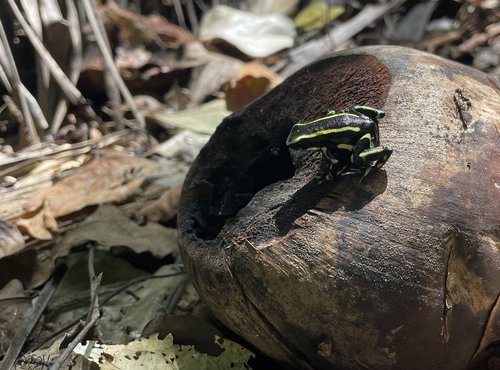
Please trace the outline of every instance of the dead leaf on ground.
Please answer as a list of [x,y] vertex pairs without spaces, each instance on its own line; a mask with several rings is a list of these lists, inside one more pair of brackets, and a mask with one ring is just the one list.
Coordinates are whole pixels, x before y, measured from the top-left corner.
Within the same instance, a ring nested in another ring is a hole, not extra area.
[[170,22],[164,17],[157,15],[144,16],[122,8],[117,5],[113,0],[104,5],[101,9],[109,24],[118,28],[121,32],[121,38],[131,46],[152,44],[156,44],[162,47],[178,48],[185,44],[195,41],[195,37],[190,33],[184,29]]
[[159,124],[165,126],[166,128],[174,126],[178,128],[194,131],[199,133],[212,134],[223,119],[231,113],[226,108],[226,104],[224,99],[216,99],[199,106],[195,108],[183,110],[172,114],[163,114],[154,112],[146,116],[147,118],[153,120]]
[[86,206],[109,202],[123,201],[134,193],[145,179],[156,167],[156,163],[147,159],[135,157],[123,152],[115,151],[101,151],[99,156],[94,158],[78,172],[63,179],[50,188],[43,191],[33,198],[29,210],[35,210],[45,201],[47,206],[53,213],[55,217],[60,217],[79,210]]
[[24,289],[22,284],[19,280],[13,279],[6,284],[0,291],[0,358],[2,358],[10,344],[13,337],[24,318],[25,314],[31,307],[31,299],[28,293]]
[[[137,336],[146,325],[146,324],[163,312],[168,304],[170,296],[177,290],[179,285],[185,280],[185,274],[179,274],[179,267],[176,265],[163,265],[154,274],[157,278],[148,279],[138,284],[136,284],[114,297],[104,305],[102,307],[103,314],[99,324],[102,333],[102,340],[107,343],[127,343],[130,339],[130,332],[133,331]],[[199,301],[199,296],[196,296],[196,301],[193,305]],[[108,274],[105,270],[104,275]]]
[[160,198],[144,207],[140,211],[140,213],[146,216],[150,221],[159,222],[167,222],[173,219],[177,214],[177,210],[179,202],[182,189],[182,183],[176,186],[171,188],[164,192]]
[[235,58],[214,53],[207,54],[210,58],[207,63],[194,69],[193,75],[189,85],[189,89],[191,92],[191,101],[188,105],[188,108],[196,107],[204,101],[208,96],[213,95],[220,91],[222,86],[233,79],[238,75],[238,71],[242,68],[243,62]]
[[[40,366],[41,369],[46,367],[39,363],[44,362],[50,364],[59,356],[60,352],[60,348],[63,342],[68,340],[67,338],[68,334],[66,333],[61,335],[47,348],[39,349],[32,352],[26,353],[19,359],[17,363],[21,369],[28,368],[38,368],[34,366]],[[78,367],[69,367],[72,369],[78,369]]]
[[16,224],[19,228],[21,230],[28,234],[35,239],[44,240],[52,240],[53,234],[59,232],[59,231],[56,219],[50,208],[46,207],[44,201],[40,208],[32,212],[27,213],[17,220]]
[[26,289],[33,289],[38,287],[46,282],[53,272],[55,267],[55,260],[61,256],[52,249],[52,244],[46,244],[40,246],[27,248],[16,254],[0,259],[0,287],[14,278],[20,280]]
[[119,246],[127,247],[137,253],[149,252],[157,258],[162,258],[168,255],[172,255],[176,256],[178,254],[177,241],[177,230],[172,228],[167,228],[153,222],[149,222],[142,226],[133,221],[124,214],[119,208],[109,205],[103,205],[75,228],[67,232],[61,241],[56,247],[60,250],[68,250],[75,246],[80,245],[89,241],[94,241],[98,243],[100,247],[107,248]]
[[235,111],[252,102],[270,89],[270,81],[265,77],[255,77],[247,75],[237,81],[235,85],[228,88],[226,92],[226,106],[228,110]]
[[226,105],[228,110],[235,111],[250,103],[276,86],[281,82],[281,77],[264,64],[256,61],[251,61],[243,65],[238,72],[236,79],[231,82],[226,90]]
[[307,32],[323,28],[328,23],[334,20],[343,14],[345,9],[344,6],[330,6],[329,3],[322,1],[313,2],[301,10],[294,18],[294,23],[296,27]]
[[222,337],[221,332],[211,324],[201,319],[191,315],[181,315],[177,316],[169,315],[163,315],[154,319],[147,324],[140,336],[147,337],[156,333],[161,340],[171,333],[174,337],[174,343],[184,345],[193,345],[197,351],[208,354],[212,356],[219,356],[222,352],[222,348],[214,342],[215,336]]
[[[101,310],[103,314],[99,322],[99,330],[106,332],[102,334],[107,340],[123,340],[128,338],[127,326],[135,325],[134,320],[143,325],[152,317],[147,312],[146,301],[142,302],[143,287],[149,280],[128,287],[116,295],[110,300],[106,302],[106,298],[116,290],[137,278],[145,277],[148,273],[135,267],[130,263],[108,251],[96,250],[94,256],[93,264],[97,275],[103,273],[99,289]],[[37,340],[44,342],[53,337],[63,328],[72,326],[88,313],[90,299],[88,268],[88,250],[80,250],[70,254],[65,260],[68,266],[68,270],[47,308],[42,332],[37,336]],[[131,312],[129,305],[137,305],[143,303],[137,313]],[[152,297],[147,303],[154,308],[154,314],[157,308],[153,301],[156,297]],[[169,279],[152,279],[158,284],[160,280],[164,282]],[[164,289],[165,286],[156,285],[156,289]],[[142,318],[141,314],[146,317]]]
[[199,36],[201,40],[208,42],[215,39],[221,39],[232,45],[247,55],[253,57],[265,57],[286,48],[293,46],[296,31],[293,22],[290,18],[278,14],[260,15],[253,14],[220,4],[214,6],[208,11],[204,13],[200,27]]
[[248,11],[254,14],[280,14],[290,16],[296,13],[300,0],[288,0],[268,1],[253,1],[246,4],[248,7]]
[[249,75],[255,77],[265,77],[269,80],[270,84],[270,88],[274,88],[282,81],[282,77],[281,77],[269,67],[262,63],[257,61],[251,61],[242,65],[238,72],[237,77],[239,79]]
[[86,345],[78,345],[74,352],[78,354],[88,356],[89,360],[100,365],[102,370],[119,368],[123,370],[143,368],[156,369],[178,369],[191,370],[203,368],[208,370],[229,369],[250,369],[248,362],[254,355],[253,353],[238,344],[227,339],[218,338],[213,341],[223,349],[221,356],[210,356],[196,351],[193,346],[176,345],[172,342],[174,337],[170,334],[162,340],[159,340],[157,335],[146,338],[141,338],[124,345],[106,345],[92,342]]
[[112,151],[102,151],[100,156],[93,159],[78,172],[63,179],[51,187],[36,194],[30,202],[27,212],[17,221],[17,225],[22,225],[30,235],[46,240],[54,229],[54,219],[77,211],[87,206],[104,203],[122,201],[135,193],[145,179],[156,167],[155,163],[146,159],[134,157],[122,152]]
[[[151,94],[155,96],[161,96],[169,92],[179,80],[185,80],[189,78],[191,68],[205,64],[209,58],[209,54],[199,42],[192,42],[185,48],[186,52],[181,55],[177,53],[154,52],[146,49],[144,45],[126,48],[117,48],[115,62],[126,85],[133,95],[144,94]],[[78,86],[85,95],[101,100],[106,100],[105,70],[104,63],[101,55],[91,46],[85,50],[84,61]]]
[[0,259],[7,256],[14,254],[19,251],[23,249],[25,245],[24,239],[17,227],[5,221],[0,220]]
[[[117,50],[117,55],[115,62],[120,71],[120,74],[129,89],[134,95],[147,93],[160,96],[168,92],[175,84],[179,80],[186,79],[189,75],[189,68],[201,64],[203,61],[192,60],[191,63],[183,59],[179,60],[178,55],[163,53],[155,53],[146,50],[143,46],[130,49],[121,48]],[[101,80],[101,89],[105,88],[104,84]],[[101,70],[102,76],[104,76],[104,66]]]
[[[66,144],[56,145],[52,143],[41,144],[40,147],[16,153],[16,156],[6,156],[0,157],[0,178],[4,177],[3,182],[0,186],[0,219],[7,220],[14,220],[18,218],[29,209],[33,197],[44,189],[50,188],[56,180],[68,175],[70,171],[75,172],[85,163],[89,160],[91,150],[115,147],[122,143],[135,142],[137,135],[126,130],[106,135],[97,140],[89,140],[74,144]],[[6,179],[12,180],[10,184],[5,184]]]
[[[203,134],[188,130],[183,130],[167,140],[161,143],[152,149],[153,152],[165,158],[174,159],[190,164],[191,164],[198,155],[203,146],[207,143],[210,137],[208,134]],[[218,104],[223,105],[223,100]]]
[[[58,157],[58,155],[55,155],[50,158],[44,159],[38,163],[34,163],[31,171],[23,176],[19,176],[13,187],[17,189],[30,186],[34,186],[45,181],[52,181],[63,173],[76,169],[83,165],[88,159],[88,154],[77,155],[78,151],[74,150],[72,155],[69,159],[67,155]],[[87,147],[82,150],[87,151]]]

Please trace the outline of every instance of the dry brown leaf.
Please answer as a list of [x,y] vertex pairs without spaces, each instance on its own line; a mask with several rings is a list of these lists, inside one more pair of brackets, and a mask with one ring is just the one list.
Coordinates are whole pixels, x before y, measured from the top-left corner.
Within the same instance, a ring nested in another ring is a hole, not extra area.
[[[49,363],[54,362],[57,357],[59,356],[60,352],[59,350],[63,342],[68,342],[72,337],[71,332],[67,332],[63,334],[57,333],[58,337],[52,344],[49,348],[40,348],[32,352],[24,353],[20,359],[31,365],[24,365],[16,366],[15,369],[19,368],[24,369],[31,369],[48,368],[48,366],[38,365],[38,363],[43,362],[39,360],[44,360]],[[71,366],[64,366],[61,368],[74,370],[81,369],[86,369],[82,366],[75,366],[75,362],[73,358]]]
[[256,61],[251,61],[242,65],[238,73],[237,79],[240,79],[246,76],[261,77],[266,77],[270,82],[270,88],[274,88],[276,86],[281,83],[282,79],[278,74],[264,64],[260,62]]
[[36,194],[30,202],[27,212],[18,220],[17,224],[24,227],[34,237],[44,239],[49,238],[50,231],[56,231],[55,218],[70,214],[87,206],[103,203],[121,201],[132,195],[156,166],[156,163],[146,159],[133,157],[125,153],[114,151],[102,151],[101,156],[93,159],[78,172],[65,178],[51,187]]
[[233,81],[227,89],[226,94],[226,101],[228,110],[234,111],[253,101],[276,86],[281,82],[281,77],[264,64],[256,61],[252,61],[242,65],[238,72],[236,80]]
[[[116,63],[127,87],[134,95],[148,93],[156,93],[152,95],[162,95],[169,91],[175,84],[177,80],[188,76],[190,66],[201,64],[197,61],[180,61],[174,60],[170,55],[157,55],[138,47],[134,49],[121,49],[116,58]],[[100,60],[98,55],[94,56],[87,53],[85,63],[82,70],[78,86],[82,91],[95,99],[104,99],[106,90],[104,78],[105,70],[102,60]]]
[[24,289],[22,284],[19,280],[13,279],[8,282],[0,291],[0,332],[2,335],[0,341],[0,359],[6,353],[4,353],[9,347],[10,343],[23,319],[26,312],[31,306],[31,300],[28,293]]
[[182,189],[182,184],[173,187],[164,192],[160,198],[144,207],[140,211],[140,213],[146,216],[150,220],[156,222],[167,222],[173,219],[176,215]]
[[248,75],[237,81],[235,85],[228,88],[226,92],[226,106],[228,110],[235,111],[250,103],[265,93],[270,89],[270,81],[265,77],[255,77]]
[[76,172],[90,157],[90,153],[93,148],[107,148],[112,147],[123,140],[130,142],[135,134],[125,131],[104,135],[100,140],[88,140],[78,143],[57,145],[49,143],[42,143],[39,148],[27,151],[17,152],[15,156],[5,156],[0,159],[0,166],[5,169],[0,171],[0,177],[13,180],[11,185],[4,189],[5,191],[0,194],[0,219],[7,220],[15,220],[30,208],[31,200],[34,196],[44,189],[50,188],[56,179],[64,177],[71,171]]
[[18,189],[30,186],[35,186],[43,182],[52,181],[62,174],[80,167],[88,160],[88,154],[82,154],[69,159],[66,155],[59,158],[55,155],[53,157],[41,160],[39,163],[36,163],[31,166],[33,169],[23,176],[19,176],[13,188]]
[[52,244],[47,244],[33,248],[27,248],[16,254],[0,259],[0,286],[4,285],[13,279],[17,279],[21,281],[23,285],[27,290],[36,288],[45,283],[52,274],[55,267],[55,260],[60,257],[67,254],[67,251],[54,251]]
[[23,249],[25,245],[23,237],[17,228],[17,227],[5,221],[0,220],[0,259],[7,256],[11,255]]
[[111,1],[101,8],[105,16],[112,25],[120,29],[121,35],[131,46],[155,43],[163,47],[178,48],[185,44],[195,41],[194,36],[184,29],[170,22],[162,16],[156,15],[143,16],[134,12],[120,8],[115,2]]
[[[169,297],[179,289],[179,285],[186,279],[184,274],[177,275],[181,271],[178,265],[167,264],[161,266],[153,275],[159,278],[148,279],[139,284],[129,288],[127,291],[117,295],[102,307],[103,315],[99,322],[99,329],[103,331],[102,338],[103,342],[110,343],[126,343],[130,341],[130,332],[140,332],[145,326],[150,321],[160,313],[164,311],[168,304]],[[104,272],[104,276],[110,275],[106,269],[100,269]],[[147,369],[154,369],[148,365]]]
[[55,217],[63,216],[79,210],[86,206],[108,202],[121,201],[132,195],[156,166],[155,162],[142,158],[134,157],[122,152],[114,151],[102,151],[100,156],[93,159],[78,172],[65,178],[50,188],[43,191],[34,197],[31,204],[30,210],[35,210],[45,201],[47,206]]
[[44,202],[36,211],[27,213],[16,221],[16,225],[23,231],[36,239],[43,240],[52,240],[53,234],[59,231],[56,220],[50,209],[46,206],[46,202]]
[[220,91],[222,86],[234,79],[243,64],[240,60],[230,57],[214,53],[209,53],[210,59],[206,64],[194,69],[189,88],[191,92],[191,101],[188,105],[188,108],[192,108],[197,106],[203,102],[209,95],[214,94]]
[[178,255],[177,242],[177,233],[176,229],[164,227],[154,222],[149,222],[144,225],[140,225],[128,218],[119,208],[109,205],[104,205],[86,219],[75,228],[66,233],[63,239],[57,246],[58,250],[69,250],[73,247],[84,243],[88,241],[96,241],[101,247],[108,248],[119,246],[127,247],[138,253],[149,252],[154,256],[158,258],[162,258],[170,254]]
[[[170,90],[179,79],[183,80],[189,76],[189,68],[203,63],[204,50],[202,46],[191,33],[158,15],[143,16],[137,13],[119,7],[115,2],[111,1],[100,8],[108,30],[119,38],[117,42],[122,48],[117,49],[116,62],[122,77],[128,88],[134,95],[148,93],[161,96]],[[94,100],[101,100],[106,98],[106,89],[104,75],[104,65],[100,52],[91,46],[85,50],[83,66],[78,85],[84,95]],[[168,48],[178,49],[183,48],[181,54],[175,51],[169,52]],[[200,53],[196,54],[192,51],[203,49]],[[151,50],[160,50],[163,52],[152,52]]]

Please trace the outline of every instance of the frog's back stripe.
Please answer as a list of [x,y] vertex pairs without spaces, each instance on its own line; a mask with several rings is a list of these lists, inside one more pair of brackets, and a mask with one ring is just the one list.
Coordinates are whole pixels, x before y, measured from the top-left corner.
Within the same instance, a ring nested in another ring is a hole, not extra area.
[[352,126],[347,126],[345,127],[322,130],[311,133],[298,136],[293,140],[287,143],[288,145],[293,144],[305,139],[315,138],[316,137],[323,136],[336,133],[348,132],[352,132],[355,133],[360,132],[361,128],[360,127]]
[[312,121],[300,123],[295,124],[294,126],[304,126],[323,121],[331,119],[336,117],[343,116],[350,116],[358,118],[359,116],[355,114],[351,113],[337,113],[335,114],[334,114],[322,117]]

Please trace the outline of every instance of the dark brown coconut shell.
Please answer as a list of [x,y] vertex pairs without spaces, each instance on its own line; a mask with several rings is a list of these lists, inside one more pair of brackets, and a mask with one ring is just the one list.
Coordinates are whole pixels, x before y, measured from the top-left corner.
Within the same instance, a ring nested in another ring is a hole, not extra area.
[[[500,103],[498,84],[486,74],[426,53],[401,47],[375,46],[341,52],[304,68],[262,98],[224,120],[193,165],[185,182],[179,213],[179,237],[183,261],[201,297],[219,319],[266,354],[300,368],[329,369],[456,369],[487,365],[483,357],[500,341],[499,145]],[[325,173],[327,164],[320,153],[289,151],[284,143],[293,123],[319,118],[331,110],[343,110],[359,103],[385,110],[386,116],[380,123],[381,144],[390,144],[395,151],[383,169],[361,181],[359,176],[346,176],[319,185],[314,176]]]

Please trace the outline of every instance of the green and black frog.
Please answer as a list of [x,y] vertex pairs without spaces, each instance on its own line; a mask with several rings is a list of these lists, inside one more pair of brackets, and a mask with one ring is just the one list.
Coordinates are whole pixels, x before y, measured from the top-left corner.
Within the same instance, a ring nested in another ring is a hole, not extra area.
[[330,180],[340,175],[355,174],[363,174],[361,180],[371,172],[381,168],[387,161],[392,153],[392,147],[385,145],[380,145],[378,125],[378,120],[385,116],[385,112],[368,106],[357,105],[348,110],[337,113],[333,111],[329,112],[326,116],[309,122],[294,124],[286,141],[287,146],[292,149],[322,151],[330,162],[329,171],[325,179]]

